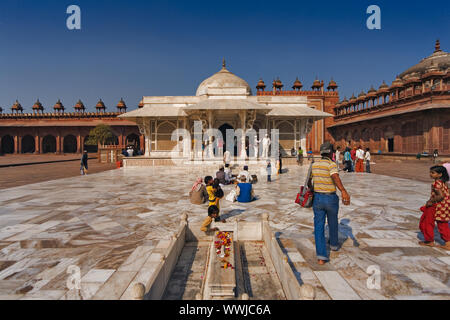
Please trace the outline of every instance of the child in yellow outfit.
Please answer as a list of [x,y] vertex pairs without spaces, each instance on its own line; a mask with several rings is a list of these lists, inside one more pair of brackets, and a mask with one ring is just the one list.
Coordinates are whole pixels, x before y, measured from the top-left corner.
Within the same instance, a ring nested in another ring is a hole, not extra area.
[[209,229],[209,228],[213,220],[219,217],[219,209],[217,206],[213,205],[212,205],[208,207],[208,217],[204,220],[200,229],[201,231],[206,232],[209,230],[210,231],[217,231],[218,229],[219,228],[215,228]]

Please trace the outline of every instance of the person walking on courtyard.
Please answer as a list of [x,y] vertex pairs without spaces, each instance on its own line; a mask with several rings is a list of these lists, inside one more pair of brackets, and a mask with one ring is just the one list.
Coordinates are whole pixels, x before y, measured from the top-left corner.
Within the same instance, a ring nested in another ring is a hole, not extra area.
[[361,146],[359,146],[357,150],[355,155],[356,159],[356,172],[363,173],[364,171],[364,152]]
[[371,173],[370,164],[371,159],[370,148],[366,148],[366,151],[364,155],[364,158],[366,162],[366,171],[367,173]]
[[340,148],[342,147],[338,146],[335,152],[335,159],[338,170],[339,172],[340,170],[340,153],[341,155]]
[[313,162],[313,153],[311,147],[307,153],[307,157],[310,162]]
[[351,149],[350,153],[351,157],[352,170],[350,171],[355,172],[356,156],[356,147],[352,148],[354,149]]
[[208,198],[208,193],[205,186],[202,182],[202,178],[198,178],[192,187],[190,193],[189,191],[190,202],[193,204],[201,204],[205,203]]
[[434,164],[436,164],[439,154],[438,153],[438,149],[435,149],[433,152],[432,159]]
[[81,175],[87,175],[88,169],[88,155],[87,150],[84,150],[81,160],[81,166],[80,171],[81,169]]
[[345,166],[343,170],[348,172],[352,172],[352,161],[351,157],[350,148],[347,147],[345,150],[344,155],[344,162]]
[[327,251],[325,233],[325,219],[327,219],[329,230],[329,240],[331,250],[335,251],[339,250],[338,235],[338,222],[339,198],[336,192],[336,187],[341,191],[342,199],[344,205],[350,205],[350,197],[343,185],[340,179],[336,164],[331,159],[333,151],[333,145],[327,141],[320,146],[320,153],[322,158],[312,164],[312,172],[310,180],[308,182],[309,187],[314,190],[313,206],[314,216],[314,233],[317,259],[320,265],[324,264],[330,259]]
[[431,188],[431,197],[424,206],[419,209],[423,212],[421,217],[419,227],[424,237],[424,241],[420,241],[419,244],[425,246],[435,246],[434,239],[434,232],[435,224],[437,224],[441,238],[445,241],[445,245],[440,247],[447,250],[450,250],[450,230],[449,226],[450,216],[450,195],[447,183],[449,180],[449,176],[445,167],[441,166],[434,166],[430,168],[430,177],[435,180]]
[[300,166],[304,165],[303,164],[303,151],[300,145],[299,147],[297,157],[297,161]]
[[270,159],[269,161],[268,159],[266,168],[267,172],[267,182],[271,182],[272,167],[271,164]]
[[279,156],[278,154],[279,158],[279,167],[278,171],[279,169],[278,173],[281,174],[282,174],[282,153],[280,149],[279,151]]

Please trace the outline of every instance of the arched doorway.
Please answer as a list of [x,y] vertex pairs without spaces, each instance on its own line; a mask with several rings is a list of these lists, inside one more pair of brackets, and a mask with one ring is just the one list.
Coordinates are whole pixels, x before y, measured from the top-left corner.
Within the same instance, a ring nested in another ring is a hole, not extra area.
[[127,141],[126,142],[127,145],[133,145],[138,151],[140,148],[140,137],[136,134],[133,133],[129,135],[126,138]]
[[[226,132],[228,129],[233,130],[235,129],[230,125],[227,123],[226,123],[219,127],[219,131],[221,132],[223,139],[223,151],[224,153],[227,149],[227,136]],[[232,154],[235,156],[237,156],[237,140],[235,136],[234,139],[234,147],[230,146],[233,150]]]
[[42,145],[43,153],[56,153],[56,139],[55,137],[51,135],[48,135],[43,138],[43,142]]
[[14,152],[14,139],[13,137],[9,135],[6,135],[2,137],[1,142],[1,153],[4,154],[13,154]]
[[77,140],[75,136],[71,135],[66,135],[68,136],[64,137],[63,152],[66,153],[76,153],[77,149]]
[[34,153],[35,151],[35,138],[30,135],[26,135],[26,136],[22,138],[22,153]]

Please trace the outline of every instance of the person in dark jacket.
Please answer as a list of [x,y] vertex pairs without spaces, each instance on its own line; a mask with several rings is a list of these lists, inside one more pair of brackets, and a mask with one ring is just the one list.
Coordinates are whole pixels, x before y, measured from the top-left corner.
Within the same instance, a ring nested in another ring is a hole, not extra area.
[[279,152],[279,174],[282,174],[282,153],[280,149]]
[[81,166],[80,170],[82,175],[87,175],[88,167],[88,154],[86,150],[85,150],[81,159]]

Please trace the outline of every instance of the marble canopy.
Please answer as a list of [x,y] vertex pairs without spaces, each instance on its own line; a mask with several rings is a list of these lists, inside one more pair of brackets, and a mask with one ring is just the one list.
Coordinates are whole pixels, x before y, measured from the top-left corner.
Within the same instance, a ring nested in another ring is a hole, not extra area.
[[[333,116],[332,115],[311,107],[306,96],[254,96],[247,82],[227,70],[224,63],[221,70],[202,82],[198,88],[195,96],[143,96],[144,108],[128,112],[119,117],[134,121],[139,125],[141,133],[145,135],[145,148],[147,157],[155,156],[160,157],[174,151],[177,147],[177,141],[171,141],[171,133],[177,129],[186,129],[192,134],[195,121],[201,121],[204,131],[208,129],[218,129],[224,132],[225,129],[241,129],[245,132],[250,129],[254,129],[258,132],[262,129],[270,130],[278,128],[280,148],[286,150],[300,146],[306,150],[306,137],[310,131],[314,121]],[[245,136],[240,143],[245,146]]]

